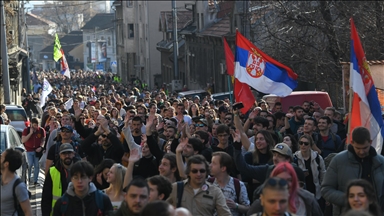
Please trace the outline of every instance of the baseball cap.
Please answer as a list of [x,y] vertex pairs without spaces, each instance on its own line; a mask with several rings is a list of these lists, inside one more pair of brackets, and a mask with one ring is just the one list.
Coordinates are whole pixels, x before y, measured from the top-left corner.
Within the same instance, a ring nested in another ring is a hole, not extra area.
[[61,154],[65,152],[74,152],[73,146],[69,143],[62,143],[60,146],[59,150],[59,154]]
[[270,151],[276,152],[281,154],[292,158],[293,157],[292,155],[292,151],[291,149],[287,144],[283,143],[277,143],[279,144],[275,145],[274,149],[273,149]]
[[200,122],[204,124],[206,126],[208,126],[207,120],[205,119],[200,119],[195,122]]
[[71,132],[73,132],[73,128],[72,127],[68,125],[65,125],[60,128],[62,129],[66,129],[70,131]]
[[197,99],[196,98],[200,100],[200,97],[197,95],[195,95],[193,99]]

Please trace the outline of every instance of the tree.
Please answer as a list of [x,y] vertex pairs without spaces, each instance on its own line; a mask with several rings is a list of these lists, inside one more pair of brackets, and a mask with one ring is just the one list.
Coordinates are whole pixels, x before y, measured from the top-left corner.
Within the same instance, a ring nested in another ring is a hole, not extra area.
[[341,88],[342,75],[340,61],[349,61],[350,51],[350,26],[349,19],[353,17],[363,45],[368,60],[379,60],[384,59],[384,2],[380,1],[301,1],[250,1],[250,8],[261,8],[252,14],[249,21],[251,25],[250,32],[251,40],[267,54],[290,67],[299,75],[299,80],[316,84],[317,89],[326,88],[324,89],[331,90],[329,83],[340,83]]
[[31,12],[51,21],[57,24],[58,30],[64,33],[68,33],[74,30],[78,30],[97,13],[102,12],[97,8],[91,6],[95,3],[92,1],[55,1],[52,3],[45,3],[45,5],[36,8]]

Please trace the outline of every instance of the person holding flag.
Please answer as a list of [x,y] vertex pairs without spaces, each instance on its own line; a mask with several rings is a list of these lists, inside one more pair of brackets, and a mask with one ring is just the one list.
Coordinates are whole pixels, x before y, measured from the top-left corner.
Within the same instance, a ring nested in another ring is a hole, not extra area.
[[45,103],[45,101],[47,97],[52,91],[53,89],[49,82],[48,82],[46,78],[44,78],[43,88],[42,91],[40,99],[40,107],[43,107]]
[[323,180],[321,192],[325,200],[333,204],[333,215],[340,215],[342,208],[346,206],[345,197],[347,187],[346,183],[353,179],[364,179],[370,182],[375,190],[376,196],[382,208],[382,213],[384,213],[384,157],[375,152],[381,150],[381,143],[376,141],[378,137],[382,138],[383,132],[383,120],[377,120],[375,112],[380,108],[372,79],[362,46],[352,18],[351,19],[351,79],[354,97],[350,121],[353,131],[349,136],[351,140],[346,150],[334,156],[329,165]]

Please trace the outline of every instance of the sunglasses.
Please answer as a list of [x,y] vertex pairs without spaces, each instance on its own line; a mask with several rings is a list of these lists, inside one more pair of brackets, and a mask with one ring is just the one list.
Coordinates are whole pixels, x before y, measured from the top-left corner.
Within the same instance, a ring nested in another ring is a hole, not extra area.
[[299,145],[303,145],[303,144],[307,146],[308,145],[311,143],[307,142],[299,141]]
[[80,119],[80,120],[84,120],[86,118],[83,117],[81,118]]
[[270,180],[269,178],[266,182],[266,185],[272,186],[273,187],[278,186],[283,187],[288,185],[287,181],[283,179],[270,178]]
[[106,138],[107,136],[108,135],[102,134],[101,137]]
[[206,125],[202,124],[195,124],[195,127],[204,127]]
[[225,120],[230,120],[231,122],[232,118],[225,118]]
[[73,133],[71,131],[67,130],[61,130],[61,132],[66,133]]
[[206,173],[206,169],[199,169],[201,170],[196,169],[192,169],[191,172],[195,174],[199,172],[202,173]]

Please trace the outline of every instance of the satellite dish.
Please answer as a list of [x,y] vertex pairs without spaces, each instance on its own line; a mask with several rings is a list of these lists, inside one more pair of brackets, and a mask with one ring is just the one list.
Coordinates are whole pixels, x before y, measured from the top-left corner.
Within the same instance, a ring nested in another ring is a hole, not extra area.
[[54,29],[49,29],[48,31],[48,35],[49,34],[53,36],[56,32],[56,30]]

